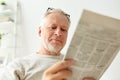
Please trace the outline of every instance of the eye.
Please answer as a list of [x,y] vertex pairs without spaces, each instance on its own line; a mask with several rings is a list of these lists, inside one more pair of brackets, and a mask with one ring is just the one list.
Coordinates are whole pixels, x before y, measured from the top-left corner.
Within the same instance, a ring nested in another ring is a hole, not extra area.
[[67,29],[61,28],[61,29],[63,32],[67,32]]
[[47,28],[50,30],[55,30],[57,27],[58,26],[52,25]]
[[51,29],[54,29],[52,30],[56,29],[56,26],[52,26]]

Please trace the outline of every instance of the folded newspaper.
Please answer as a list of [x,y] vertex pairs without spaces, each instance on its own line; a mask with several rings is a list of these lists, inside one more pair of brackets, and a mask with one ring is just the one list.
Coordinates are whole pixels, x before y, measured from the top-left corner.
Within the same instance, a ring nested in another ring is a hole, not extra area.
[[101,79],[100,78],[106,70],[108,68],[115,57],[120,49],[120,20],[105,16],[95,13],[90,11],[84,10],[82,15],[75,32],[70,44],[70,45],[67,52],[64,57],[64,59],[71,58],[73,58],[75,61],[75,65],[70,68],[72,70],[73,74],[73,76],[68,80],[82,80],[83,77],[93,77],[97,80]]

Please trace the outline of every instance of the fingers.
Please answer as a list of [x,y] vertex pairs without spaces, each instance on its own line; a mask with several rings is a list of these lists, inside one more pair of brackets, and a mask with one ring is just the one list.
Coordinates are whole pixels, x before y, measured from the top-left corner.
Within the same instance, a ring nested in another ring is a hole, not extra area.
[[55,64],[49,68],[43,73],[42,80],[67,80],[69,76],[70,77],[72,74],[72,72],[67,68],[70,67],[72,64],[73,66],[74,61],[72,60],[64,60],[66,61],[62,61]]
[[72,60],[64,60],[66,61],[62,61],[57,63],[51,67],[47,70],[48,72],[55,73],[59,71],[67,68],[74,64],[74,61]]
[[67,70],[62,70],[56,73],[54,76],[55,77],[58,79],[63,80],[61,79],[66,79],[72,75],[72,72],[70,70],[66,69]]

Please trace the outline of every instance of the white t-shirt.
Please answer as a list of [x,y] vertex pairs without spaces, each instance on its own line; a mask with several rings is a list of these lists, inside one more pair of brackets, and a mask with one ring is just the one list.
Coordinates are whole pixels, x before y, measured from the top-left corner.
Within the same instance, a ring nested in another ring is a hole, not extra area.
[[33,54],[31,55],[21,59],[18,59],[12,62],[5,67],[4,70],[3,74],[0,74],[0,80],[41,80],[42,75],[44,71],[45,70],[55,63],[61,60],[62,60],[62,56],[57,56],[43,55],[37,54]]

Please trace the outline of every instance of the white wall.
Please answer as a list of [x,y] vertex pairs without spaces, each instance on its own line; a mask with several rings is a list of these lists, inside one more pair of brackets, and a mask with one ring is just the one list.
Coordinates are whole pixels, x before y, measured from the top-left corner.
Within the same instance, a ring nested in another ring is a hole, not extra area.
[[[17,48],[17,52],[16,57],[21,57],[29,54],[38,50],[40,46],[40,40],[37,33],[40,22],[41,17],[44,12],[45,12],[48,7],[59,8],[63,9],[63,10],[71,15],[71,26],[69,32],[68,41],[66,46],[63,50],[63,53],[65,53],[68,46],[72,37],[73,33],[77,24],[79,19],[80,19],[81,13],[83,9],[87,9],[98,13],[112,17],[119,19],[120,19],[120,0],[87,0],[89,1],[83,0],[18,0],[20,4],[19,11],[20,12],[18,17],[21,19],[19,20],[17,28],[18,32],[18,36],[19,34],[17,41],[19,42],[16,44],[20,46]],[[120,64],[120,53],[119,53],[112,65],[105,74],[101,80],[120,80],[120,75],[119,77],[120,72],[120,68],[119,70]]]

